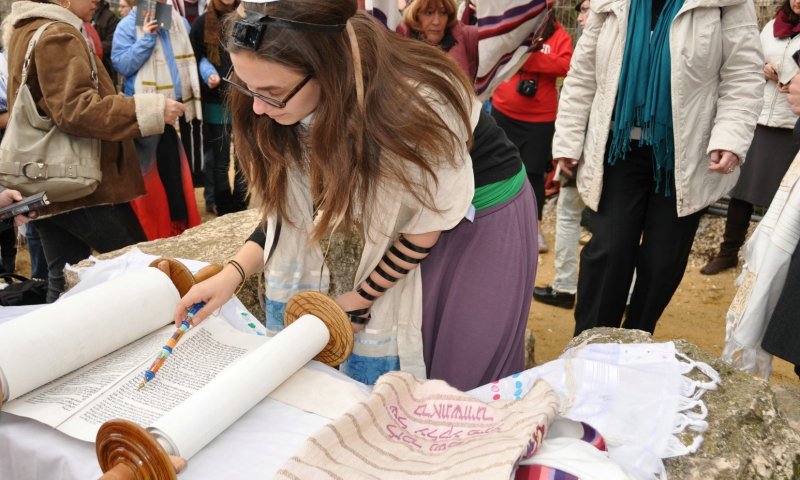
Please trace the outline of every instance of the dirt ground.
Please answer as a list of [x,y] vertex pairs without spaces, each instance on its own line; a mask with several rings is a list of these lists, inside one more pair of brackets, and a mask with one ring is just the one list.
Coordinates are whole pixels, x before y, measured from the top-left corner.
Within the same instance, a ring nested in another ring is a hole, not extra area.
[[[725,336],[725,316],[736,291],[735,280],[741,269],[741,260],[737,270],[730,270],[714,276],[700,275],[699,270],[716,251],[720,241],[725,219],[707,214],[702,221],[684,278],[671,302],[658,324],[654,336],[657,341],[666,341],[674,339],[684,339],[717,356],[721,354]],[[529,318],[529,328],[534,331],[536,340],[535,355],[537,364],[557,358],[571,339],[574,326],[574,311],[547,305],[533,301]],[[555,213],[555,201],[548,201],[544,209],[542,230],[551,251],[540,255],[536,283],[539,287],[550,284],[554,275]],[[776,385],[787,385],[800,387],[800,380],[794,373],[792,364],[775,357],[770,383]]]
[[[700,275],[699,270],[716,250],[720,240],[724,219],[709,215],[702,220],[684,279],[657,326],[654,337],[659,341],[678,339],[688,340],[710,353],[718,356],[722,351],[725,334],[725,315],[736,291],[734,281],[741,268],[724,272],[715,276]],[[534,331],[536,340],[535,355],[537,364],[557,358],[571,339],[574,328],[573,311],[546,305],[533,301],[529,318],[529,328]],[[551,249],[548,253],[540,255],[536,284],[545,285],[551,282],[554,274],[555,214],[555,198],[545,204],[542,230]],[[800,387],[800,379],[794,374],[792,365],[775,357],[770,384]],[[27,276],[31,273],[28,252],[24,247],[19,250],[17,261],[17,272]],[[205,211],[201,189],[196,189],[196,197],[204,222],[214,217]]]

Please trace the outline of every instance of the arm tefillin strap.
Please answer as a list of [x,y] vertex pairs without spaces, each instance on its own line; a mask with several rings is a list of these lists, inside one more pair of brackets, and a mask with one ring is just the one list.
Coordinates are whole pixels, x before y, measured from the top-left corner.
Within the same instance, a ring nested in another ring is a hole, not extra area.
[[[357,287],[356,291],[364,300],[373,301],[379,296],[386,292],[392,286],[380,286],[372,277],[372,272],[376,273],[384,279],[394,284],[407,274],[427,257],[432,248],[418,246],[406,238],[401,234],[396,242],[393,243],[380,260],[384,264],[396,274],[389,273],[381,266],[380,262],[375,268],[367,277],[364,282],[370,289],[379,295],[374,295],[366,291],[363,287],[363,283]],[[402,252],[399,248],[398,243],[408,250],[424,256],[420,257],[413,257]],[[398,265],[392,257],[407,264],[414,265],[410,268],[405,268]]]
[[417,253],[424,254],[429,254],[431,250],[431,247],[422,247],[417,245],[413,243],[407,239],[401,234],[398,239],[401,244],[406,248]]

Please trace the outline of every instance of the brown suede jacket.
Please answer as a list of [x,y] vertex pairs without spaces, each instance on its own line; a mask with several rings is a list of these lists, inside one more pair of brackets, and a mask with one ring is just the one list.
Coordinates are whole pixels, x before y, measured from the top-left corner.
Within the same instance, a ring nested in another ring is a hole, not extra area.
[[8,91],[9,111],[12,111],[16,93],[21,80],[22,66],[28,43],[37,28],[48,21],[57,21],[43,33],[34,49],[27,82],[41,113],[50,117],[60,130],[73,135],[101,139],[101,156],[102,180],[96,191],[88,196],[73,201],[54,203],[42,211],[41,215],[51,215],[85,207],[128,202],[144,193],[144,185],[133,141],[137,137],[163,133],[165,97],[155,94],[126,97],[117,95],[112,81],[97,58],[99,87],[95,90],[91,78],[90,51],[80,31],[81,20],[67,9],[55,4],[19,1],[12,4],[12,11],[3,35],[4,43],[7,47],[9,68]]

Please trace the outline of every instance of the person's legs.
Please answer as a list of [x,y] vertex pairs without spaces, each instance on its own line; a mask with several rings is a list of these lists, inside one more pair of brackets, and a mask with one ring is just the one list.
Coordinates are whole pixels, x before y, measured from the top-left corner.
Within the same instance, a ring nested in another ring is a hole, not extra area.
[[204,162],[203,166],[204,182],[203,196],[204,198],[206,213],[216,214],[214,175],[214,165],[215,161],[213,149],[210,145],[204,152]]
[[561,187],[557,204],[556,236],[555,245],[555,278],[553,282],[553,288],[559,292],[576,293],[578,278],[578,245],[580,234],[580,225],[581,213],[584,206],[577,188],[573,187]]
[[557,211],[555,249],[555,275],[552,285],[534,288],[533,298],[539,302],[563,308],[573,308],[575,303],[575,295],[577,291],[578,275],[578,252],[580,233],[580,222],[583,203],[575,186],[562,186],[557,199]]
[[738,263],[738,253],[745,240],[754,208],[753,204],[743,200],[732,198],[729,203],[727,211],[725,227],[723,238],[720,248],[719,253],[704,266],[699,272],[705,275],[714,275],[731,268],[735,268]]
[[46,280],[48,279],[48,268],[41,240],[35,222],[29,222],[25,227],[25,233],[31,264],[31,278]]
[[48,263],[49,279],[47,301],[53,303],[63,291],[65,286],[63,270],[67,263],[74,264],[88,257],[93,249],[103,253],[119,249],[146,239],[141,227],[130,205],[126,203],[117,205],[104,205],[80,209],[36,221],[36,225]]
[[653,181],[651,152],[649,148],[642,148],[633,143],[627,157],[618,161],[614,166],[604,166],[603,188],[598,211],[592,214],[592,238],[581,252],[575,315],[576,323],[574,335],[578,335],[585,330],[600,326],[619,327],[622,319],[635,266],[647,205],[648,197]]
[[232,194],[234,205],[237,211],[247,210],[249,201],[248,198],[248,187],[247,182],[238,162],[234,162],[234,175],[233,194]]
[[2,269],[4,273],[14,273],[16,269],[17,244],[16,229],[12,227],[0,232],[0,256],[2,259]]
[[682,280],[702,212],[698,212],[684,217],[678,217],[676,211],[674,190],[670,197],[664,196],[663,192],[653,192],[650,197],[645,220],[645,225],[636,265],[636,278],[629,305],[623,328],[638,329],[653,333],[657,322]]
[[[48,290],[46,299],[48,303],[54,302],[64,290],[65,282],[63,270],[66,264],[74,264],[88,257],[91,253],[91,248],[78,237],[72,233],[68,229],[62,228],[61,223],[55,220],[61,215],[55,216],[35,221],[35,223],[47,261],[48,271]],[[68,215],[73,212],[69,212],[62,215]]]
[[232,192],[229,176],[231,139],[225,125],[209,125],[208,130],[212,137],[208,139],[214,155],[214,172],[215,200],[218,215],[222,215],[243,210],[243,196],[241,190],[241,184],[237,185],[240,181],[244,182],[242,173],[237,170],[234,180],[234,188]]

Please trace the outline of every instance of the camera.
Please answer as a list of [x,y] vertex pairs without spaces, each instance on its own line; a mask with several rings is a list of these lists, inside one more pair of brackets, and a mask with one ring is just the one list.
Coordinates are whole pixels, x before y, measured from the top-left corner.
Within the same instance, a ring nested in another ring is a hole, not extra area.
[[537,83],[535,79],[526,79],[524,80],[520,80],[517,86],[517,92],[522,95],[528,97],[534,97],[536,93],[537,89]]

